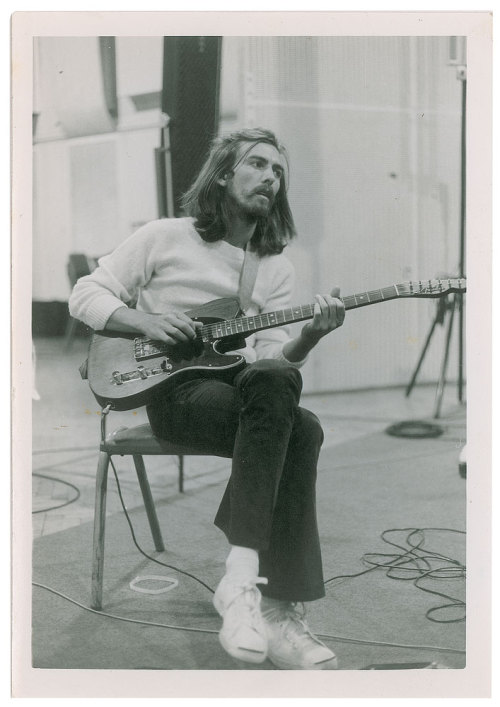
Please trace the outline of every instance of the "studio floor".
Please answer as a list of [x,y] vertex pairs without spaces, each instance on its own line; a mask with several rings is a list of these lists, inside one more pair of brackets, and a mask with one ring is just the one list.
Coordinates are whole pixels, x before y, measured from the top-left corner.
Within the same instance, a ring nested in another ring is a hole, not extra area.
[[[59,591],[59,595],[37,586],[33,591],[33,667],[246,670],[223,653],[216,638],[218,619],[204,590],[185,580],[183,593],[149,596],[131,591],[130,584],[136,575],[159,575],[164,571],[141,556],[132,543],[115,484],[110,479],[107,508],[108,515],[104,612],[163,625],[143,630],[130,641],[140,627],[91,614],[60,596],[65,595],[88,607],[90,603],[90,556],[94,502],[94,486],[100,431],[100,408],[77,371],[88,347],[84,339],[76,338],[68,350],[61,338],[36,339],[36,390],[40,398],[33,401],[33,580]],[[326,437],[320,461],[318,485],[318,514],[324,554],[325,578],[354,575],[367,569],[366,557],[391,553],[387,539],[406,549],[412,530],[422,531],[423,542],[434,558],[439,555],[464,570],[466,480],[459,474],[459,455],[465,444],[465,404],[458,404],[456,385],[447,384],[439,420],[433,420],[436,386],[417,386],[407,398],[403,388],[398,388],[303,396],[303,405],[319,415]],[[376,571],[354,578],[329,582],[323,608],[310,607],[310,623],[339,654],[340,669],[355,670],[380,665],[460,668],[465,666],[465,627],[463,611],[464,576],[459,573],[445,581],[445,594],[456,600],[451,609],[442,609],[430,585],[417,587],[411,582],[391,582],[386,573]],[[166,553],[154,553],[144,520],[143,502],[130,459],[116,458],[121,487],[142,547],[164,562],[183,567],[214,586],[223,566],[225,542],[211,522],[230,469],[230,460],[194,456],[186,459],[184,494],[179,493],[176,458],[148,457],[147,470],[161,523],[165,522]],[[386,434],[388,426],[408,419],[440,424],[443,433],[436,439],[400,439]],[[146,422],[144,409],[109,415],[109,429]],[[207,633],[195,644],[190,634],[167,629],[173,619],[176,624],[202,625]],[[56,628],[49,618],[54,611],[61,617]],[[187,516],[191,533],[184,532]],[[273,670],[267,662],[261,669]]]

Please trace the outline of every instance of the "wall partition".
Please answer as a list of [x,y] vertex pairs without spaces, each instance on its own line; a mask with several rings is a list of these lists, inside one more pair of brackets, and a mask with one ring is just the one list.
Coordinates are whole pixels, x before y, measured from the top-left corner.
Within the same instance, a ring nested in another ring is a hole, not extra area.
[[[287,251],[297,270],[296,300],[309,302],[316,292],[326,291],[337,284],[346,295],[412,279],[429,279],[444,274],[457,276],[459,254],[461,85],[450,59],[450,37],[241,37],[224,39],[221,129],[245,125],[263,125],[275,130],[288,147],[291,162],[290,197],[300,236]],[[398,300],[350,312],[343,330],[322,343],[312,356],[314,364],[304,370],[307,390],[321,391],[408,383],[436,310],[435,300]],[[444,333],[439,326],[418,379],[436,380],[443,356]],[[454,377],[455,357],[451,354],[449,376]]]

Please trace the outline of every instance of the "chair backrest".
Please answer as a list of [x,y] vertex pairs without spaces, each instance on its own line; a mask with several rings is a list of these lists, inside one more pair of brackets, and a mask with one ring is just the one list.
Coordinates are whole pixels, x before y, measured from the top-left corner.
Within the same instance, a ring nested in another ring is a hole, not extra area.
[[80,278],[91,273],[96,268],[97,260],[82,253],[70,253],[67,266],[67,271],[71,287],[72,288]]

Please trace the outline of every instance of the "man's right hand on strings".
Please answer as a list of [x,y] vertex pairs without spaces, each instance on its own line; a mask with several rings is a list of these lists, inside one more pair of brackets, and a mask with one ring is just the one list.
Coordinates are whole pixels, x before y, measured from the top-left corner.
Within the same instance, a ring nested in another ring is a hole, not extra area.
[[105,329],[126,332],[139,332],[153,339],[169,344],[185,343],[194,339],[197,331],[202,326],[202,322],[195,322],[183,313],[168,312],[163,314],[152,314],[124,307],[120,307],[110,316]]

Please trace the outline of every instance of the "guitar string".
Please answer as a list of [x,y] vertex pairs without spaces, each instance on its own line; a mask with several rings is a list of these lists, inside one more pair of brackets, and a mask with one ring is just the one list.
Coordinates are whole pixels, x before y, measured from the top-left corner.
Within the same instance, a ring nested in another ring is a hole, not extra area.
[[[248,317],[241,317],[217,323],[204,325],[196,337],[203,338],[203,335],[216,336],[218,333],[217,329],[223,327],[230,330],[218,335],[232,335],[256,329],[255,320],[269,320],[269,317],[275,317],[277,321],[281,315],[285,318],[281,323],[273,322],[271,326],[277,326],[284,323],[292,323],[300,320],[299,318],[312,316],[314,308],[313,304],[300,305],[275,312],[259,314]],[[369,299],[370,304],[407,295],[412,293],[416,295],[421,294],[439,295],[443,296],[449,292],[442,290],[443,280],[430,280],[399,284],[355,294],[339,298],[349,308],[355,308],[363,300]],[[250,323],[252,319],[253,323],[250,329],[245,329],[245,324]],[[268,321],[262,325],[269,329],[270,322]],[[295,312],[299,312],[299,317],[296,316]],[[241,325],[241,331],[237,327]]]
[[[196,337],[201,339],[205,336],[220,336],[231,335],[251,331],[255,331],[261,326],[268,328],[298,321],[303,318],[309,318],[313,314],[315,303],[300,305],[273,312],[258,314],[246,317],[239,317],[229,320],[203,325]],[[387,299],[384,295],[396,297],[395,286],[339,298],[347,305],[355,307],[364,297],[372,300],[377,296],[382,300]],[[273,318],[276,320],[271,322],[269,318]]]
[[[297,321],[312,316],[314,309],[315,303],[299,305],[274,312],[258,314],[247,317],[239,317],[229,320],[204,325],[196,335],[197,340],[207,336],[211,337],[233,335],[240,333],[257,330],[261,325],[267,328]],[[354,307],[364,299],[368,299],[372,303],[398,296],[398,288],[402,289],[404,285],[393,285],[388,287],[347,296],[339,299],[348,307]],[[270,322],[270,317],[274,317],[276,321]]]

